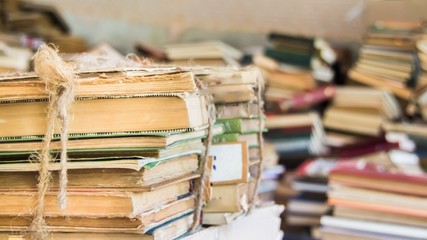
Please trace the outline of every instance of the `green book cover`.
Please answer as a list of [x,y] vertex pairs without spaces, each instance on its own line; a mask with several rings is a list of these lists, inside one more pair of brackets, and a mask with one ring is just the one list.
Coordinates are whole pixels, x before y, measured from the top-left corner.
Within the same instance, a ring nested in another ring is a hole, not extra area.
[[242,119],[220,119],[215,122],[223,125],[224,129],[224,133],[242,133],[243,129],[242,128]]
[[310,68],[311,58],[311,54],[299,54],[288,51],[280,50],[279,49],[267,48],[264,52],[265,55],[276,60],[277,61],[290,64],[296,65],[307,68]]
[[235,142],[239,141],[239,134],[237,133],[228,133],[230,134],[225,134],[219,135],[214,137],[213,140],[214,143],[225,142]]

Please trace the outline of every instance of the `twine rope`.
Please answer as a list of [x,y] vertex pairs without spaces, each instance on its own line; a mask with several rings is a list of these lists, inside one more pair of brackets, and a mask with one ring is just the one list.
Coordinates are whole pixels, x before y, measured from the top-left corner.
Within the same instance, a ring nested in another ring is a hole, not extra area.
[[43,44],[38,50],[34,57],[35,72],[38,74],[39,78],[45,82],[47,92],[49,93],[49,101],[47,117],[47,127],[43,143],[42,151],[36,157],[40,165],[39,171],[37,204],[34,218],[30,230],[33,231],[32,239],[45,239],[48,233],[46,223],[44,219],[45,202],[47,193],[49,191],[51,183],[51,174],[49,170],[49,164],[54,160],[50,153],[50,147],[52,139],[56,126],[58,126],[60,130],[61,151],[60,158],[60,172],[58,200],[60,209],[65,209],[67,204],[66,196],[68,179],[67,176],[67,154],[68,128],[70,117],[69,111],[71,106],[74,101],[74,97],[76,82],[76,77],[72,67],[65,63],[58,55],[58,49],[54,46],[50,46]]
[[258,108],[259,130],[258,134],[259,150],[259,160],[255,182],[255,185],[252,193],[250,197],[250,207],[248,213],[249,214],[252,212],[255,207],[255,205],[254,201],[255,201],[258,190],[261,181],[264,159],[264,152],[263,125],[263,121],[262,92],[264,88],[264,84],[262,76],[258,69],[256,70],[258,90],[257,92]]

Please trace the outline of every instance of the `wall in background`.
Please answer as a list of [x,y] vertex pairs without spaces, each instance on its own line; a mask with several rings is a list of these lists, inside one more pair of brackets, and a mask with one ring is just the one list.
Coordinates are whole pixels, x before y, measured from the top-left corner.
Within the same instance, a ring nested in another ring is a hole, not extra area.
[[277,31],[301,35],[316,36],[347,41],[359,41],[368,24],[379,19],[413,20],[427,19],[427,0],[248,0],[154,0],[146,0],[142,1],[132,0],[91,0],[87,1],[79,0],[32,0],[41,3],[54,4],[64,15],[74,34],[85,37],[92,44],[100,42],[107,42],[125,52],[131,52],[134,44],[139,41],[159,46],[169,42],[211,39],[220,39],[242,48],[265,43],[264,34],[270,31]]

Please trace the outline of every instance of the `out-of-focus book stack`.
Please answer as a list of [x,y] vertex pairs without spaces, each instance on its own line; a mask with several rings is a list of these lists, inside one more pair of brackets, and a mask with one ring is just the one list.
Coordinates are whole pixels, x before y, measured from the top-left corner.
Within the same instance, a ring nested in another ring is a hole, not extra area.
[[225,224],[245,213],[250,205],[254,189],[254,178],[258,172],[257,168],[260,160],[260,132],[264,131],[264,115],[260,91],[262,91],[262,79],[255,68],[240,69],[236,68],[214,67],[191,67],[203,88],[204,93],[211,96],[216,109],[216,124],[222,125],[224,129],[224,134],[215,136],[209,154],[213,156],[212,171],[210,179],[212,186],[212,194],[211,199],[203,209],[203,223],[207,225],[216,225]]
[[421,31],[421,22],[407,22],[379,21],[370,26],[363,40],[363,44],[359,52],[359,57],[356,63],[349,72],[349,78],[356,82],[376,88],[384,89],[388,90],[404,101],[411,100],[413,89],[417,84],[418,64],[416,53],[416,41]]
[[328,189],[327,177],[330,170],[335,166],[337,162],[335,159],[321,158],[317,158],[315,159],[307,160],[302,164],[297,169],[291,183],[292,188],[298,193],[290,198],[286,207],[286,222],[288,228],[293,228],[308,229],[312,230],[320,225],[320,218],[329,211],[329,207],[326,202],[326,193]]
[[342,87],[337,89],[335,96],[331,105],[326,110],[323,119],[324,126],[328,129],[357,135],[361,135],[375,137],[380,137],[383,133],[382,128],[383,124],[390,121],[397,120],[401,117],[401,110],[399,104],[392,94],[384,90],[380,90],[363,87]]
[[321,239],[427,239],[427,232],[425,228],[427,221],[427,217],[425,204],[426,200],[426,190],[427,177],[425,172],[421,170],[417,159],[407,154],[392,151],[388,154],[378,155],[374,158],[339,162],[331,172],[329,178],[330,187],[328,191],[328,203],[334,208],[332,216],[323,216],[321,220]]
[[3,33],[9,35],[8,39],[30,48],[37,49],[42,42],[53,43],[59,47],[60,51],[65,53],[78,52],[82,52],[87,50],[87,45],[85,40],[80,37],[71,35],[69,27],[58,10],[54,6],[50,5],[18,0],[5,0],[0,3],[0,10],[2,17],[0,21],[0,27]]
[[240,66],[239,62],[243,55],[239,50],[223,42],[219,41],[208,41],[206,42],[182,43],[170,44],[165,46],[165,51],[166,57],[169,61],[167,62],[174,65],[187,66],[199,66],[197,65],[206,66]]
[[[49,169],[52,173],[51,189],[47,192],[44,213],[48,231],[59,238],[132,239],[173,239],[186,233],[192,225],[195,202],[193,194],[193,183],[199,176],[199,157],[204,151],[203,139],[207,136],[208,116],[205,99],[198,90],[193,72],[175,69],[140,69],[128,69],[80,72],[75,93],[75,101],[71,108],[72,118],[69,123],[67,204],[65,209],[60,210],[57,200],[59,159],[49,164]],[[37,203],[37,190],[39,163],[31,157],[43,148],[43,136],[46,132],[48,96],[44,82],[34,74],[27,74],[3,76],[0,81],[0,183],[0,232],[19,233],[28,231],[35,213]],[[50,148],[53,159],[59,155],[61,144],[56,130]],[[218,134],[222,133],[222,127],[215,130]]]
[[333,90],[324,87],[327,84],[333,82],[335,74],[331,67],[336,60],[336,55],[328,43],[321,39],[317,38],[310,38],[274,33],[268,35],[270,46],[266,48],[263,53],[254,56],[253,61],[261,70],[266,80],[267,85],[265,95],[267,111],[280,112],[286,112],[299,110],[306,110],[323,102],[329,99],[333,96]]
[[327,152],[327,149],[324,144],[325,133],[322,124],[321,120],[318,114],[314,112],[310,112],[308,113],[298,113],[279,115],[272,115],[267,117],[266,127],[270,130],[264,135],[268,141],[274,144],[279,155],[281,163],[287,167],[294,168],[300,164],[306,159],[312,156],[316,156],[321,155]]

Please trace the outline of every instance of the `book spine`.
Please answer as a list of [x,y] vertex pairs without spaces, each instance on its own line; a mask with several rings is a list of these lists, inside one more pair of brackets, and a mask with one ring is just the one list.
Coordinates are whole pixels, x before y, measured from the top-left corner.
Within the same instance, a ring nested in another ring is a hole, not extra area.
[[336,92],[336,88],[333,86],[325,86],[327,87],[322,87],[311,91],[298,94],[291,98],[280,102],[279,104],[281,111],[285,112],[290,110],[293,109],[300,109],[305,107],[310,106],[329,100],[334,96]]
[[219,123],[223,124],[224,128],[224,133],[241,133],[242,131],[242,125],[241,119],[228,119],[224,120],[220,119],[221,120],[217,120],[217,123]]
[[266,48],[264,54],[267,56],[276,60],[277,61],[284,63],[292,64],[307,68],[310,68],[311,59],[311,55],[307,55],[297,54],[281,50],[272,49],[270,48]]
[[213,137],[213,141],[214,143],[225,142],[235,142],[239,141],[238,134],[232,133],[230,134],[224,134]]

